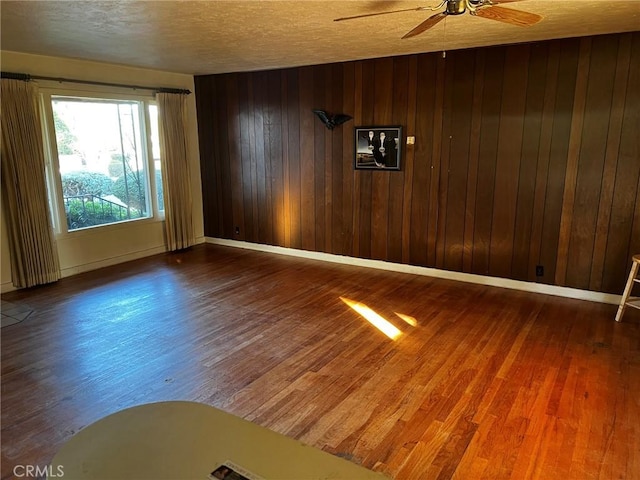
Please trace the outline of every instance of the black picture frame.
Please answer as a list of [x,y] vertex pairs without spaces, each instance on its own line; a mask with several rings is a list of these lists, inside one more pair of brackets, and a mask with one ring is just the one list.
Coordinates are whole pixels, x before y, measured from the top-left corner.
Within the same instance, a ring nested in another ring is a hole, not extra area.
[[401,154],[403,141],[402,130],[402,126],[359,126],[355,128],[355,137],[354,168],[357,170],[393,170],[398,171],[401,167]]

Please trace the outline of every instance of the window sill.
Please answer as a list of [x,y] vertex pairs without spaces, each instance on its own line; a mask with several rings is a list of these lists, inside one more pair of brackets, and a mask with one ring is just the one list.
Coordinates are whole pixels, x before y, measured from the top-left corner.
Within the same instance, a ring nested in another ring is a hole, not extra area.
[[72,237],[79,237],[104,233],[115,232],[121,230],[128,230],[146,225],[165,222],[164,214],[152,217],[133,219],[115,223],[92,226],[70,231],[56,233],[56,239],[60,239]]

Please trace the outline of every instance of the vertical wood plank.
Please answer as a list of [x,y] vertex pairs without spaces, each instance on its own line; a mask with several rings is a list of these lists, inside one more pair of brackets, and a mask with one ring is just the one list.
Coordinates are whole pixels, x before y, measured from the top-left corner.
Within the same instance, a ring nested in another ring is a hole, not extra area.
[[[238,117],[238,131],[235,140],[239,145],[239,152],[238,163],[240,163],[240,171],[242,176],[239,180],[242,192],[237,201],[242,203],[243,217],[241,221],[240,230],[238,234],[234,233],[235,240],[250,241],[253,239],[253,213],[251,197],[251,145],[248,133],[249,131],[249,115],[247,115],[247,74],[235,74],[231,79],[235,80],[236,86]],[[229,141],[233,141],[230,137]]]
[[342,216],[343,220],[342,241],[342,247],[340,253],[347,255],[353,255],[354,238],[356,234],[353,229],[354,223],[354,205],[355,197],[354,186],[355,176],[353,166],[354,144],[353,133],[357,115],[355,105],[355,97],[354,92],[356,91],[355,78],[355,62],[349,62],[343,65],[343,112],[353,117],[353,120],[347,123],[348,126],[343,133],[342,153],[343,181],[343,209]]
[[267,180],[269,151],[268,132],[269,127],[267,97],[267,72],[258,72],[253,75],[254,120],[256,160],[256,180],[258,223],[258,242],[263,243],[270,244],[271,234],[270,236],[272,216],[269,214],[270,210],[270,187]]
[[[326,181],[326,149],[329,132],[322,122],[309,110],[306,114],[313,118],[314,138],[313,173],[315,196],[315,245],[314,250],[319,251],[326,251],[326,222],[327,218],[326,213],[330,208],[327,203],[325,187]],[[320,104],[324,103],[328,65],[321,65],[312,67],[314,82],[313,84],[314,98],[312,106],[315,109],[326,109]]]
[[512,253],[512,265],[510,277],[521,280],[535,280],[535,276],[530,279],[529,274],[532,266],[535,275],[536,259],[532,261],[530,255],[536,186],[541,134],[545,95],[545,80],[547,71],[548,55],[548,49],[547,44],[541,45],[532,45],[529,66],[523,127],[522,146],[516,208],[515,226]]
[[[390,172],[378,171],[372,171],[371,224],[371,258],[382,260],[387,259],[389,212],[390,197],[389,196]],[[374,93],[372,98],[373,104],[373,124],[382,126],[389,125],[392,117],[393,85],[393,58],[386,58],[373,61],[374,75],[373,73]]]
[[[227,118],[227,104],[229,99],[225,96],[224,98],[218,98],[216,112],[218,126],[219,138],[215,139],[219,170],[220,188],[219,204],[221,209],[220,216],[222,219],[222,234],[223,238],[233,238],[233,215],[230,165],[231,161],[229,153],[229,136]],[[217,79],[217,83],[219,91],[225,91],[225,76],[222,76]]]
[[252,147],[250,135],[250,115],[248,101],[248,74],[242,73],[230,77],[237,82],[238,92],[239,126],[240,131],[238,141],[240,145],[240,161],[242,165],[242,186],[244,209],[244,213],[243,228],[240,232],[239,239],[246,241],[255,241],[253,225],[253,203],[252,192],[253,188],[252,181]]
[[472,50],[456,52],[454,70],[452,110],[452,123],[449,135],[451,139],[448,158],[447,188],[443,190],[442,195],[446,204],[446,215],[444,219],[443,254],[443,267],[448,270],[463,271],[463,251],[465,227],[465,223],[469,178],[471,174],[470,167],[470,153],[472,133],[472,119],[474,107],[474,93],[476,52]]
[[[353,197],[352,228],[353,236],[352,251],[354,256],[360,257],[360,226],[361,180],[361,172],[354,171],[353,180],[353,190],[352,199]],[[354,65],[354,125],[359,126],[364,125],[363,115],[362,111],[363,107],[363,61],[357,61]],[[355,150],[350,153],[355,155]]]
[[473,93],[471,111],[471,126],[469,144],[469,169],[466,188],[466,200],[464,220],[464,231],[462,257],[462,271],[469,273],[472,271],[474,233],[476,213],[476,198],[478,175],[480,141],[482,114],[482,102],[484,87],[486,49],[475,51],[475,69],[473,75]]
[[547,192],[547,184],[553,127],[556,94],[560,55],[560,48],[558,43],[550,44],[547,62],[547,68],[544,86],[544,100],[541,124],[535,184],[534,203],[534,208],[531,227],[531,233],[529,257],[530,261],[528,276],[530,280],[536,279],[535,266],[540,263],[543,224],[545,209],[545,199]]
[[[343,183],[343,137],[346,132],[352,132],[352,123],[348,122],[334,129],[331,133],[331,147],[329,160],[331,187],[330,195],[332,204],[329,221],[331,232],[328,236],[330,240],[329,251],[336,254],[343,254],[343,241],[344,229],[343,204],[344,200]],[[326,101],[332,113],[344,113],[343,98],[343,91],[344,73],[342,64],[331,65],[329,82],[330,88],[326,90]]]
[[449,182],[450,170],[450,157],[453,144],[454,117],[453,106],[455,88],[454,84],[456,80],[456,65],[461,65],[459,59],[461,52],[452,52],[444,62],[444,69],[442,107],[440,124],[441,124],[439,139],[440,148],[437,168],[439,175],[437,186],[435,225],[434,237],[435,241],[435,262],[433,266],[440,269],[444,268],[444,258],[446,243],[446,236]]
[[[386,260],[391,262],[402,263],[403,238],[402,236],[403,218],[404,187],[406,175],[406,141],[399,145],[401,155],[401,170],[397,172],[389,172],[389,197],[388,240]],[[403,134],[406,138],[409,87],[409,56],[393,58],[393,63],[392,110],[389,123],[396,125],[401,125],[403,129]]]
[[435,99],[433,115],[433,141],[431,155],[431,172],[429,192],[427,239],[427,265],[432,266],[436,266],[436,253],[440,204],[440,184],[441,176],[443,116],[444,94],[445,87],[444,82],[446,70],[446,60],[438,57],[436,61],[436,72]]
[[[242,162],[241,159],[242,155],[241,151],[242,145],[240,141],[240,120],[238,94],[238,85],[236,75],[225,75],[225,86],[227,101],[227,109],[226,113],[228,134],[226,139],[230,162],[230,178],[232,221],[233,230],[231,238],[241,240],[244,235],[244,202]],[[239,230],[239,234],[234,233],[236,226]]]
[[479,151],[478,176],[476,194],[476,211],[474,227],[474,235],[472,273],[489,274],[489,252],[494,204],[494,199],[498,137],[500,122],[500,108],[502,98],[505,49],[489,49],[486,56],[484,84],[488,87],[483,90],[481,129]]
[[291,203],[290,176],[289,137],[289,106],[290,100],[288,94],[288,71],[282,70],[280,77],[280,108],[282,119],[281,137],[282,145],[282,194],[283,204],[282,219],[284,223],[283,228],[283,247],[291,248],[291,227],[292,223],[290,203]]
[[[372,238],[372,190],[373,172],[369,170],[361,170],[356,173],[360,183],[360,198],[359,209],[356,213],[359,217],[359,256],[363,258],[371,258]],[[362,121],[364,125],[372,125],[374,122],[374,104],[373,100],[375,93],[375,60],[367,60],[362,62],[362,95],[361,99],[362,111]]]
[[512,255],[515,231],[515,224],[520,172],[520,159],[522,151],[522,142],[524,123],[530,46],[521,46],[507,47],[500,124],[498,142],[494,204],[490,248],[490,260],[489,271],[491,275],[502,277],[510,277],[512,266]]
[[269,149],[270,153],[267,164],[269,168],[268,180],[271,206],[270,210],[272,226],[270,230],[272,237],[271,244],[279,246],[285,246],[285,218],[283,156],[283,124],[281,102],[281,92],[282,88],[281,71],[271,71],[268,75],[269,134]]
[[300,140],[300,167],[301,190],[300,194],[301,228],[301,248],[305,250],[314,250],[316,246],[316,236],[315,227],[316,223],[315,198],[315,176],[314,157],[315,133],[315,117],[311,111],[314,107],[314,72],[313,67],[302,67],[299,72],[299,93],[300,97],[299,108]]
[[[218,209],[217,214],[217,231],[219,236],[224,238],[225,234],[224,223],[224,200],[223,177],[223,172],[225,159],[222,157],[222,153],[220,149],[220,142],[213,142],[212,153],[212,157],[215,163],[216,197],[216,204]],[[213,98],[215,102],[215,106],[212,114],[214,131],[218,132],[219,138],[224,138],[225,133],[222,129],[220,117],[220,112],[225,103],[219,101],[219,97],[221,78],[217,76],[212,83],[213,89]]]
[[580,42],[580,48],[577,77],[575,87],[573,111],[566,170],[558,246],[558,252],[555,276],[555,284],[560,285],[565,285],[566,279],[569,245],[572,224],[580,147],[588,82],[588,75],[590,66],[591,38],[582,38]]
[[410,263],[423,266],[427,265],[427,241],[430,210],[429,206],[431,182],[433,171],[431,160],[434,134],[434,115],[436,94],[437,62],[436,55],[418,55],[417,66],[416,142],[414,148],[414,168],[411,205],[410,253]]
[[360,230],[359,234],[360,240],[360,257],[368,259],[371,258],[372,216],[372,184],[373,180],[372,171],[363,171],[359,171],[360,183],[360,194],[359,213],[358,211]]
[[[332,161],[334,132],[325,128],[324,133],[324,190],[323,194],[324,202],[324,217],[322,227],[324,231],[324,243],[323,250],[326,252],[332,252],[332,242],[333,232],[332,217],[334,201],[333,194],[333,165]],[[321,98],[325,109],[331,113],[336,113],[332,106],[333,102],[333,95],[339,94],[333,85],[332,73],[333,65],[326,65],[323,69],[324,75],[319,76],[319,79],[324,79],[322,87]]]
[[[205,236],[214,237],[218,235],[217,222],[219,211],[217,203],[217,191],[211,186],[216,185],[216,163],[213,157],[212,142],[200,142],[200,155],[204,229]],[[196,105],[198,116],[198,132],[199,138],[208,138],[214,130],[213,116],[215,109],[213,98],[213,77],[194,77],[194,83],[196,98]]]
[[302,206],[301,179],[301,158],[302,146],[300,140],[300,101],[299,94],[300,90],[299,79],[299,69],[291,69],[286,71],[287,83],[287,97],[288,101],[287,110],[287,133],[289,144],[288,148],[289,156],[289,180],[288,189],[290,193],[289,200],[289,209],[291,221],[290,230],[291,234],[290,247],[299,249],[302,248],[301,213]]
[[404,151],[403,160],[404,164],[403,168],[404,172],[403,201],[402,230],[402,263],[410,263],[411,255],[411,220],[413,189],[413,181],[415,154],[415,145],[410,146],[406,144],[406,136],[416,136],[416,116],[417,94],[417,71],[418,57],[415,55],[409,56],[407,94],[407,109]]
[[274,113],[270,98],[270,91],[269,78],[273,72],[266,71],[264,72],[257,72],[257,83],[262,86],[259,91],[260,99],[262,106],[264,156],[263,163],[263,168],[258,170],[259,174],[258,179],[262,181],[261,175],[264,174],[264,203],[261,207],[261,228],[263,232],[262,242],[269,245],[273,245],[274,224],[273,207],[274,207],[272,190],[273,184],[273,168],[272,164],[275,153],[272,149],[273,143]]
[[560,54],[554,113],[552,126],[546,194],[544,201],[544,211],[539,261],[544,267],[545,275],[539,280],[546,283],[554,283],[556,275],[561,219],[563,205],[562,201],[564,192],[569,148],[572,124],[572,116],[581,44],[581,39],[570,39],[557,42],[560,47]]
[[256,109],[254,97],[254,78],[253,74],[247,74],[246,95],[247,93],[247,112],[248,122],[247,127],[249,135],[250,153],[250,164],[249,169],[250,173],[251,191],[252,218],[253,222],[252,229],[253,236],[252,237],[254,242],[260,242],[259,215],[257,168],[257,146],[256,131],[254,126],[255,122],[255,113]]

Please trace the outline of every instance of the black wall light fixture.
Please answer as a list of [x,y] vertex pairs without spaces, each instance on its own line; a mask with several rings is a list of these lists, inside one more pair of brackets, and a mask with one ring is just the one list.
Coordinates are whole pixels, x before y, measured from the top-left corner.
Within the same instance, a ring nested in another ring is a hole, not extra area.
[[335,126],[342,124],[353,118],[349,115],[343,114],[337,114],[333,115],[323,110],[315,109],[312,110],[329,130],[333,130]]

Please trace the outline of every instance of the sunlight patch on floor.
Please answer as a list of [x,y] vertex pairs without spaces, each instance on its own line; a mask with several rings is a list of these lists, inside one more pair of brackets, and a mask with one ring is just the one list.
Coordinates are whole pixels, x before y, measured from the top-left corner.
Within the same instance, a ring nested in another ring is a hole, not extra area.
[[413,327],[416,327],[418,323],[416,322],[418,321],[414,317],[396,312],[393,313],[400,318],[408,324]]
[[396,340],[403,333],[392,324],[366,305],[343,297],[339,297],[342,301],[358,313],[370,323],[392,340]]

